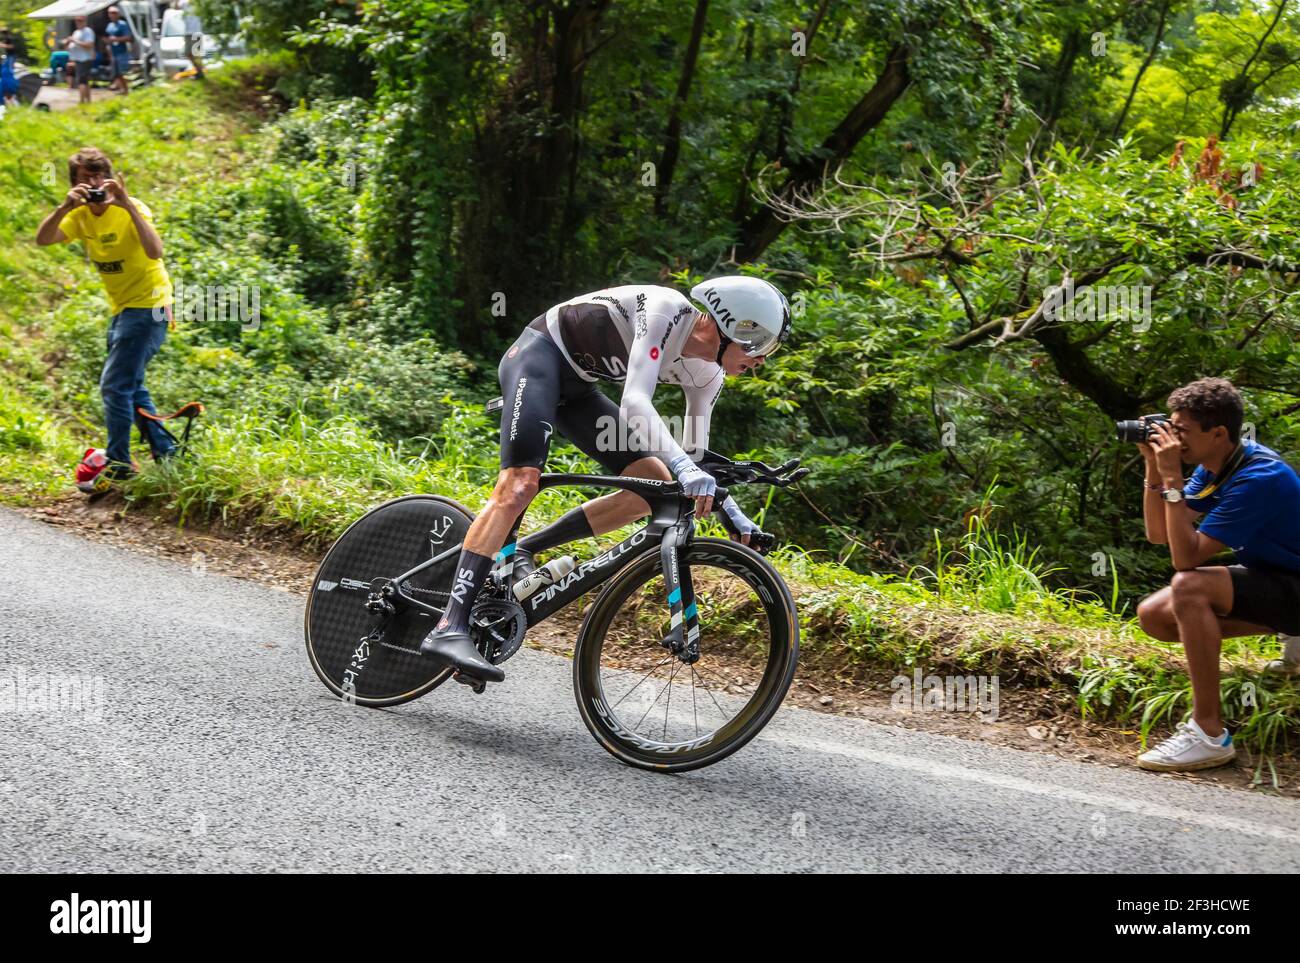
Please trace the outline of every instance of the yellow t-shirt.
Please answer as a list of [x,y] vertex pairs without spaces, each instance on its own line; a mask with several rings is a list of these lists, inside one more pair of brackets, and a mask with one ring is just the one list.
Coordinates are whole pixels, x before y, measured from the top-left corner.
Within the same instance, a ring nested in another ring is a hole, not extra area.
[[[91,261],[98,269],[114,314],[126,308],[150,308],[170,305],[173,299],[172,285],[162,259],[151,259],[146,255],[131,217],[123,207],[111,204],[100,216],[95,216],[87,204],[73,209],[62,220],[59,227],[69,241],[79,240],[84,243]],[[143,202],[132,197],[132,202],[143,218],[152,223],[152,212]]]

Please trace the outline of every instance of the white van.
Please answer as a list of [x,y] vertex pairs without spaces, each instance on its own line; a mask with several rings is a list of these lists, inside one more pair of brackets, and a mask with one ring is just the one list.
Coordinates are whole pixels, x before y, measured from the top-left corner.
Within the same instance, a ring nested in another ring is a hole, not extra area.
[[159,48],[160,64],[165,75],[169,77],[191,68],[192,64],[186,55],[185,39],[188,34],[196,34],[205,69],[217,65],[220,61],[247,56],[242,37],[237,35],[226,39],[224,43],[218,38],[204,33],[200,17],[181,9],[169,8],[163,12],[160,30]]

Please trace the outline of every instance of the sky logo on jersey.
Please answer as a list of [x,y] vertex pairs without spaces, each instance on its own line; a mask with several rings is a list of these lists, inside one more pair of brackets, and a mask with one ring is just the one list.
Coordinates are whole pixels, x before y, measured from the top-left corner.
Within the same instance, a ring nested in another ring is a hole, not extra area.
[[656,346],[652,346],[650,349],[650,358],[653,360],[658,360],[660,356],[660,349]]

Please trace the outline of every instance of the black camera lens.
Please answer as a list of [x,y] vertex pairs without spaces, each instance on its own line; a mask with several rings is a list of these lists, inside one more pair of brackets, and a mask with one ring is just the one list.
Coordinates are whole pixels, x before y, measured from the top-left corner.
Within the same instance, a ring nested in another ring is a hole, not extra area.
[[1118,421],[1116,424],[1117,436],[1120,441],[1131,443],[1146,441],[1148,429],[1147,425],[1142,419]]
[[1167,424],[1169,420],[1168,416],[1162,413],[1156,413],[1143,416],[1137,419],[1120,421],[1116,422],[1117,436],[1120,441],[1134,443],[1147,441],[1151,433],[1152,426],[1158,424]]
[[88,201],[96,203],[103,203],[106,199],[106,191],[102,188],[89,188],[87,192],[87,197]]

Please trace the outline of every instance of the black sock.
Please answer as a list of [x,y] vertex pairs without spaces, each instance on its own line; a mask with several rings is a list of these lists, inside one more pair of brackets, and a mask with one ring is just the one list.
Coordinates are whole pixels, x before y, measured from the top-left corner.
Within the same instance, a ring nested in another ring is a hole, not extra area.
[[580,538],[593,537],[594,534],[581,505],[563,515],[553,523],[538,531],[518,540],[518,547],[534,555],[554,547]]
[[443,617],[439,622],[435,631],[442,632],[468,632],[470,608],[484,582],[492,562],[492,558],[463,549],[457,563],[451,589],[451,595]]

